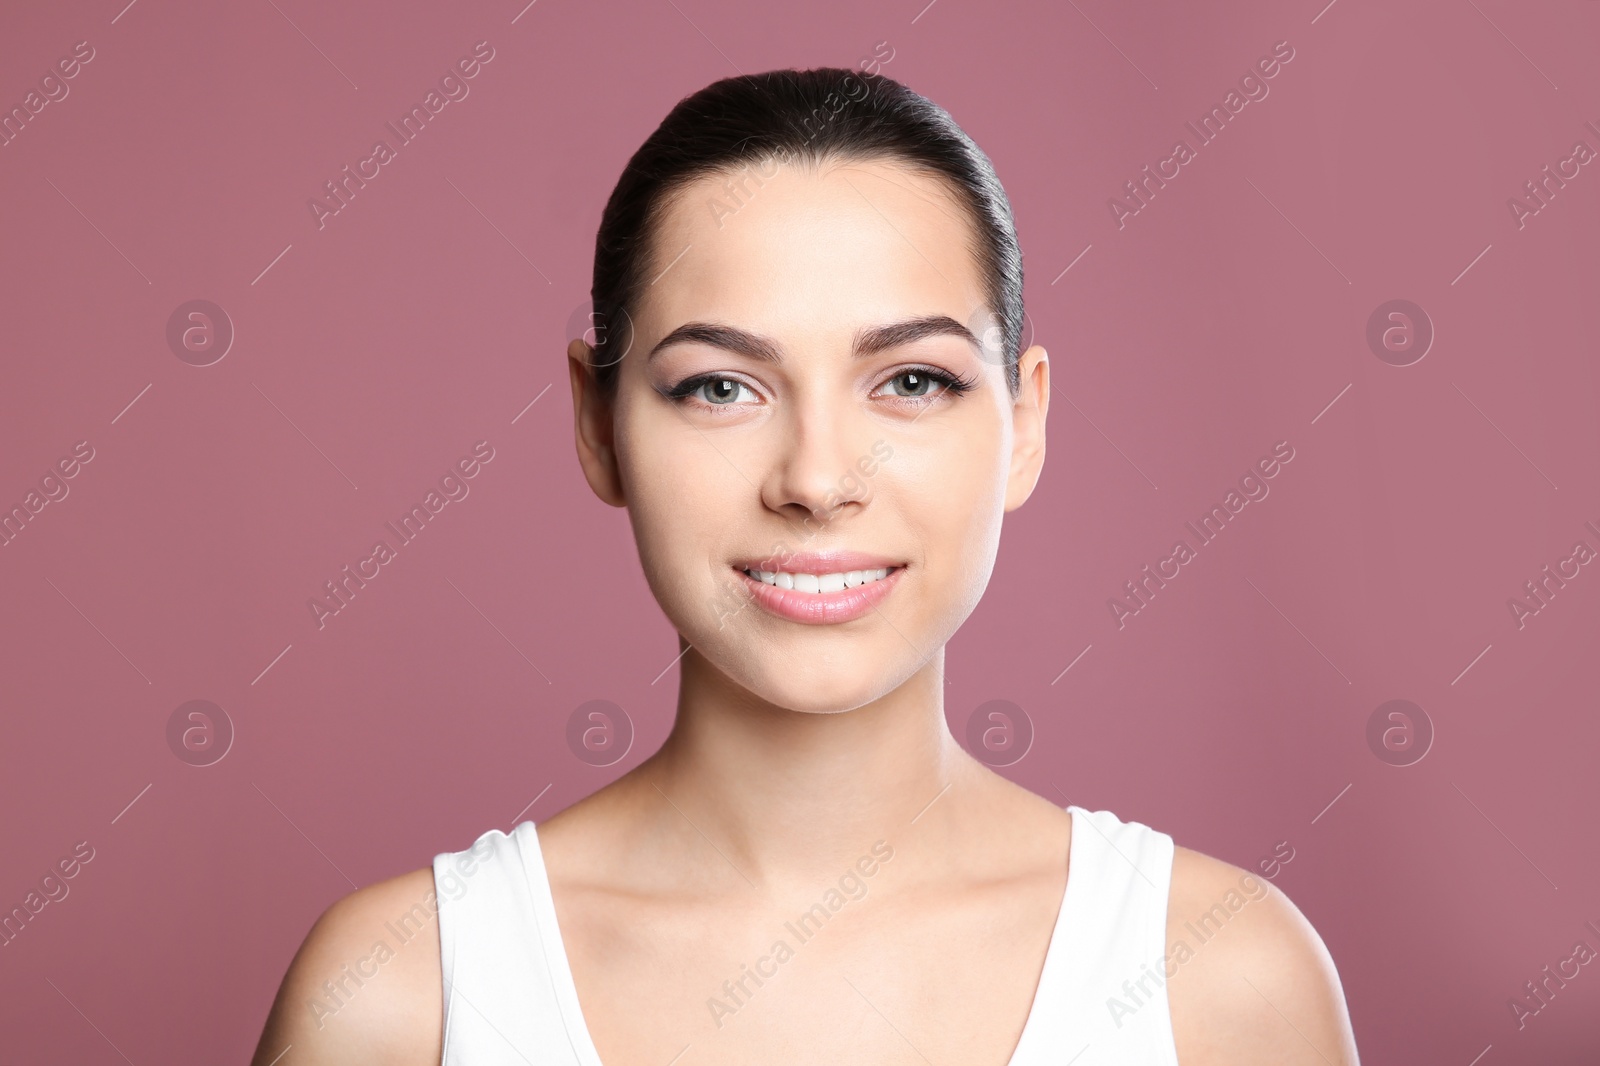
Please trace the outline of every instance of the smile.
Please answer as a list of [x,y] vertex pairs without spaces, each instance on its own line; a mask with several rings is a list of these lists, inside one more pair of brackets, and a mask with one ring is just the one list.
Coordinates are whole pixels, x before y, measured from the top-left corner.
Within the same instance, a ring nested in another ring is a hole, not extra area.
[[789,621],[812,625],[838,624],[860,618],[874,611],[899,583],[907,568],[902,565],[878,568],[820,573],[773,571],[734,566],[757,606],[767,613]]
[[840,573],[816,574],[745,569],[744,573],[769,585],[784,589],[792,589],[807,593],[831,593],[882,580],[887,577],[892,567],[864,570],[854,570]]

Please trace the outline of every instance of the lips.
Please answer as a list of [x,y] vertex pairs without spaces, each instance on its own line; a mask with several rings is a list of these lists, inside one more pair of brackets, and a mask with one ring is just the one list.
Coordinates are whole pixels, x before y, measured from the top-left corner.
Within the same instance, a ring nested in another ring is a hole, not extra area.
[[[827,625],[844,623],[864,616],[874,611],[899,583],[906,571],[904,564],[895,566],[869,569],[888,569],[885,577],[827,592],[781,587],[767,583],[738,566],[733,569],[757,606],[776,617],[806,625]],[[839,554],[823,560],[814,557],[804,565],[834,567],[844,565]],[[872,557],[844,555],[845,559],[874,561]],[[840,573],[834,569],[826,569],[824,573]],[[786,561],[785,567],[798,564]]]

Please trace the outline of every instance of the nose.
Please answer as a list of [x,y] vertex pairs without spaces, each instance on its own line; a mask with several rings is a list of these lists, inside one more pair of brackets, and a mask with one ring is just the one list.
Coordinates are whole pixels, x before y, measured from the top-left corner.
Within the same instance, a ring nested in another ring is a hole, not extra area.
[[817,530],[816,524],[839,520],[865,507],[868,490],[858,464],[871,457],[865,428],[834,400],[819,396],[813,402],[794,403],[775,429],[780,436],[775,455],[760,490],[764,504],[770,509],[805,523],[812,532]]

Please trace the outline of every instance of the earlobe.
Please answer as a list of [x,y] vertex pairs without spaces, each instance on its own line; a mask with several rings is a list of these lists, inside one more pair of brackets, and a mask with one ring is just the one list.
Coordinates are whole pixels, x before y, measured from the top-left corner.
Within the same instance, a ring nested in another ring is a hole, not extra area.
[[568,346],[568,368],[573,401],[575,440],[580,465],[591,488],[602,501],[614,507],[626,507],[615,455],[614,426],[610,405],[598,390],[591,367],[593,349],[581,338],[575,338]]

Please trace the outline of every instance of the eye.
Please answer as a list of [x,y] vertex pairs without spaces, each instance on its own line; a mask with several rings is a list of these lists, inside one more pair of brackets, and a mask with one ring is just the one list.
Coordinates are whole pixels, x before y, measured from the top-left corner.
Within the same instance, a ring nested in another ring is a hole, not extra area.
[[740,389],[755,399],[759,399],[748,385],[734,378],[712,374],[699,376],[688,379],[667,391],[667,396],[676,402],[681,402],[691,396],[700,401],[703,406],[721,407],[732,406],[740,401]]
[[886,382],[886,386],[904,383],[904,391],[896,391],[895,398],[913,400],[939,396],[947,393],[953,396],[969,391],[975,385],[973,380],[963,379],[931,367],[911,367],[900,371]]

